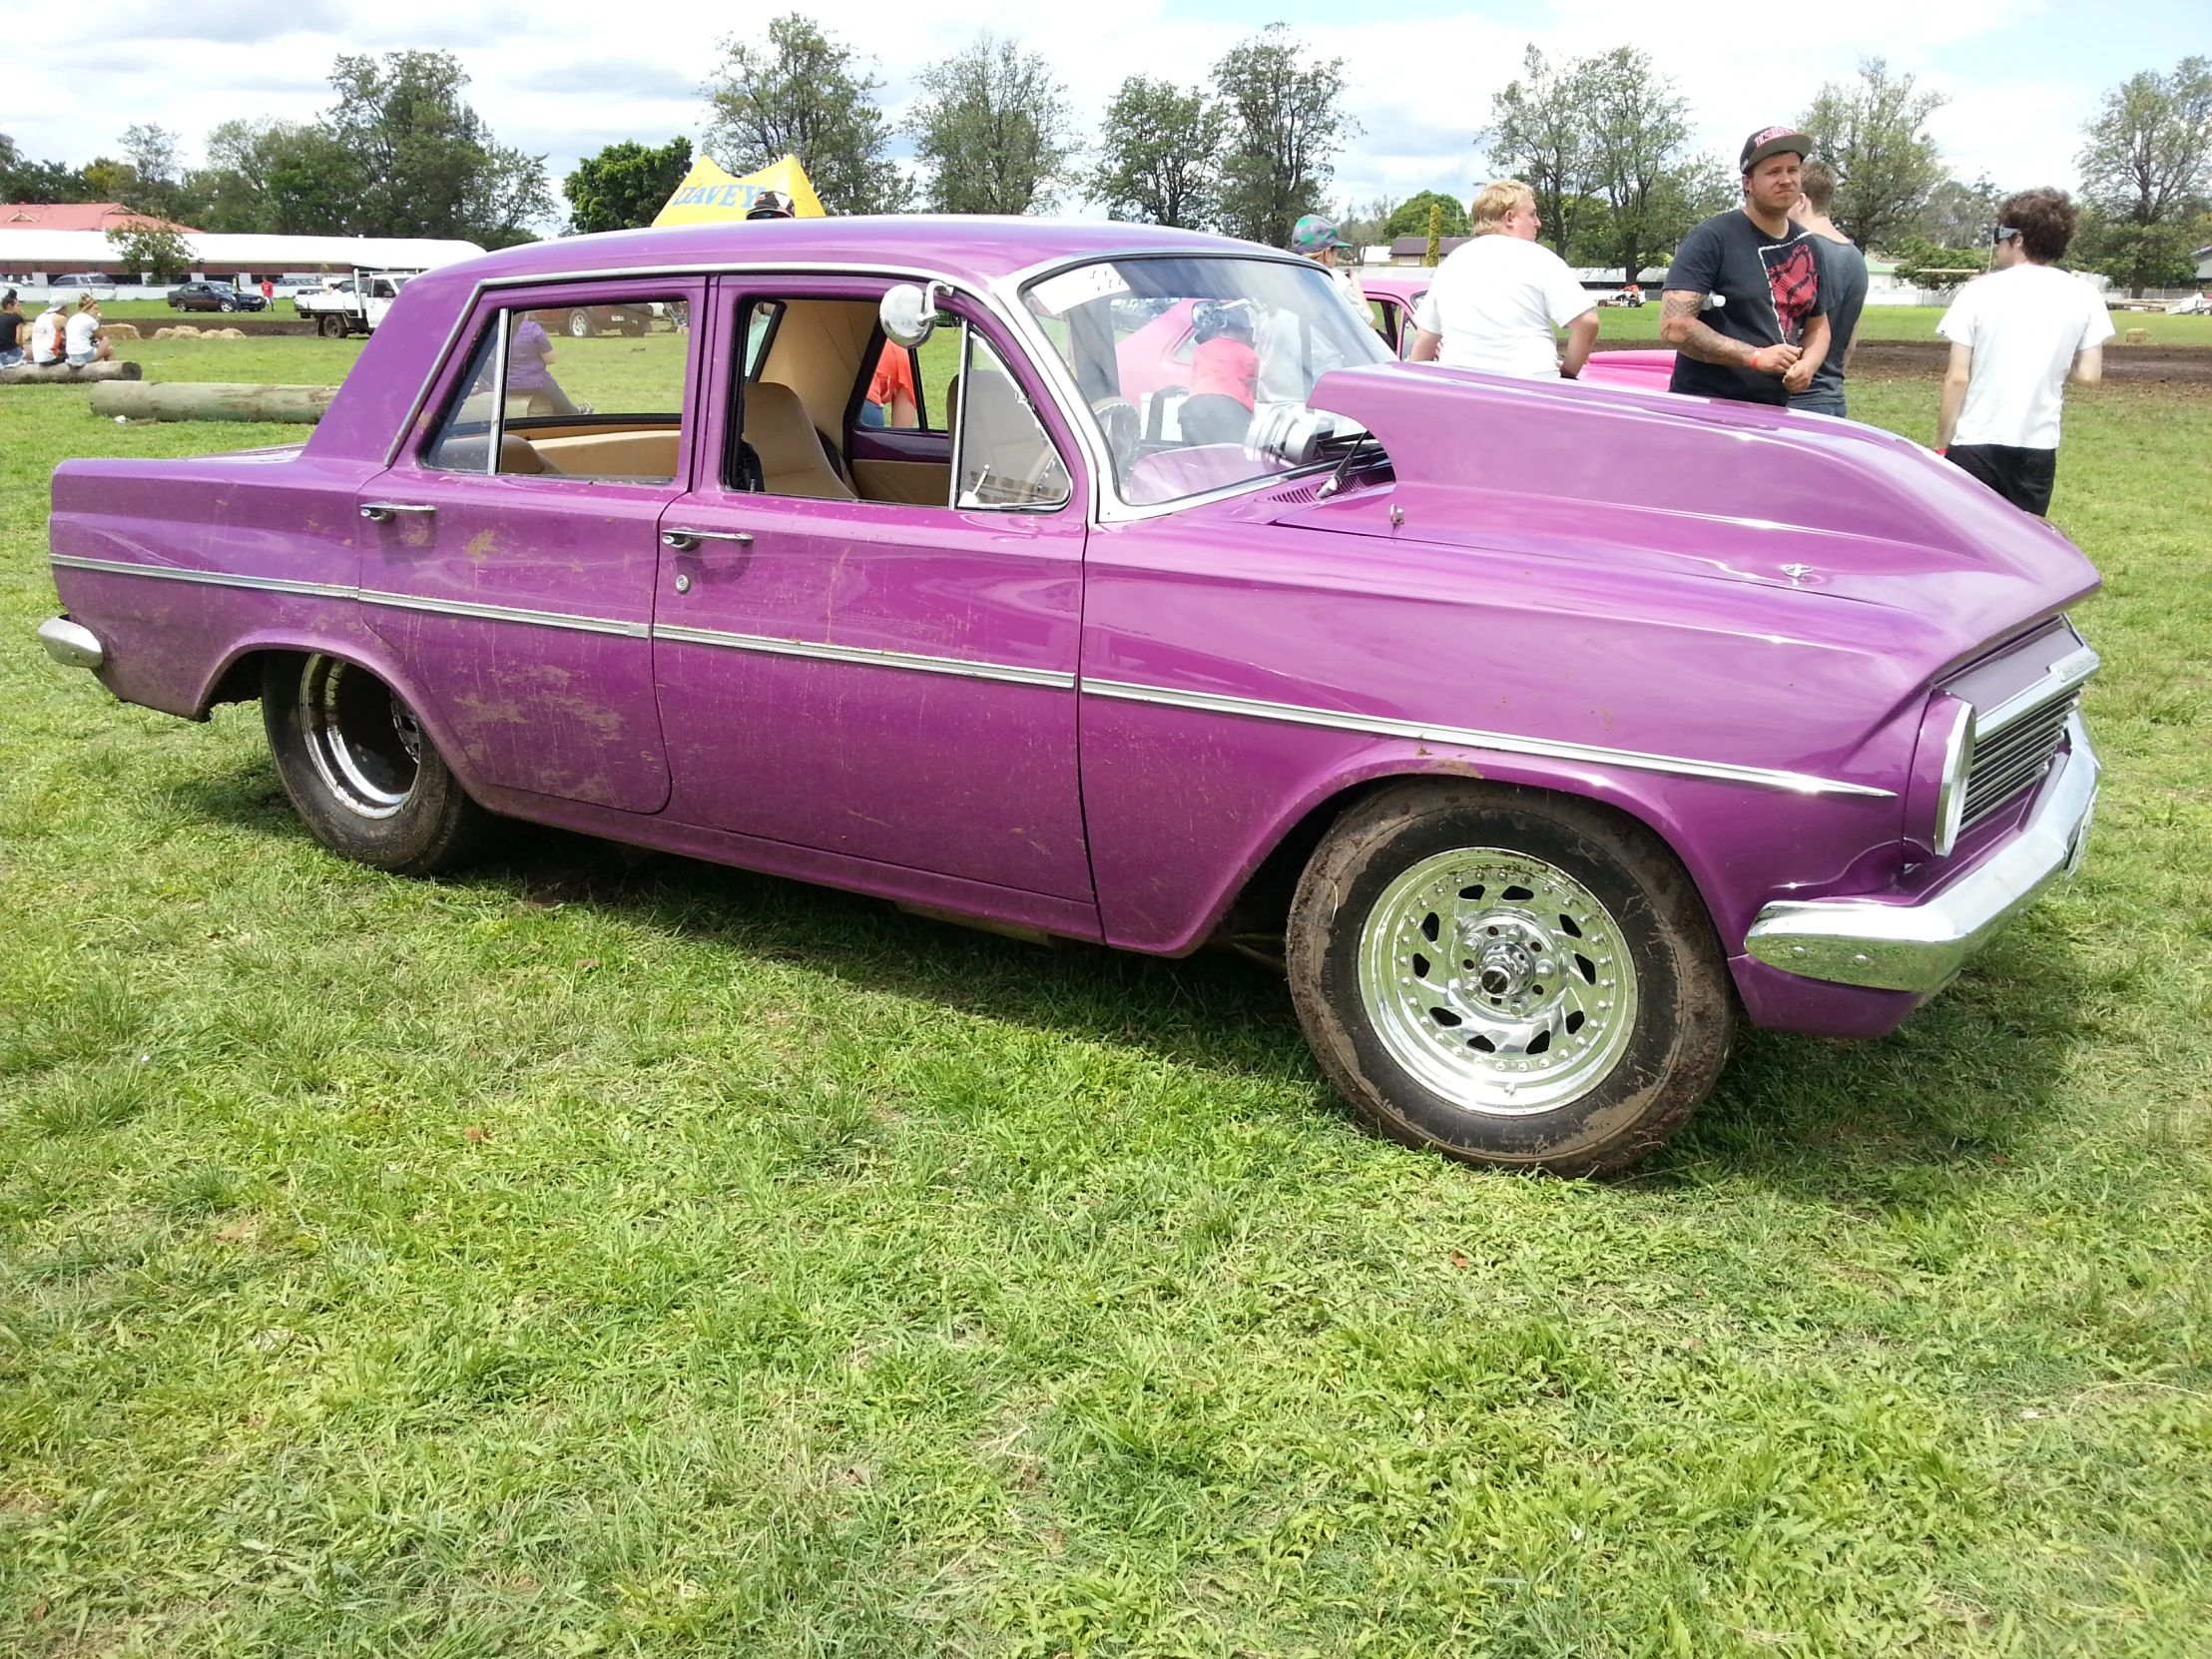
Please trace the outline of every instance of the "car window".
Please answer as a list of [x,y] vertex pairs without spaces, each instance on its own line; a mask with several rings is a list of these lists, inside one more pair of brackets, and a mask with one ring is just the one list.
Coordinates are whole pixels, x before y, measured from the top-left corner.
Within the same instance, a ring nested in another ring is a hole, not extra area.
[[[451,405],[424,456],[424,465],[443,470],[649,482],[672,482],[680,449],[689,332],[662,325],[661,308],[641,298],[614,304],[499,310],[482,329]],[[574,321],[581,314],[593,332],[579,334]],[[503,397],[493,395],[503,376]]]
[[773,342],[775,330],[784,308],[780,301],[762,300],[750,305],[747,314],[747,339],[745,359],[745,379],[757,379]]
[[1115,487],[1129,505],[1154,505],[1255,481],[1329,458],[1362,434],[1356,423],[1307,406],[1313,386],[1333,369],[1388,361],[1391,355],[1363,312],[1347,302],[1324,273],[1308,262],[1207,255],[1188,257],[1130,257],[1081,265],[1024,284],[1023,302],[1068,369],[1112,462]]
[[963,329],[965,345],[955,401],[956,505],[963,508],[1049,509],[1066,505],[1071,495],[1070,475],[1024,393],[991,343],[972,328]]

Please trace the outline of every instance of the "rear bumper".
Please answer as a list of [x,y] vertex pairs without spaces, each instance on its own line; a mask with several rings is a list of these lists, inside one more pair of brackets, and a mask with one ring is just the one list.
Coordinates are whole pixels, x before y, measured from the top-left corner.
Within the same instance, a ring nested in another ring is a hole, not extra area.
[[1758,961],[1806,978],[1885,990],[1931,993],[1948,982],[1969,958],[2055,879],[2079,867],[2096,799],[2100,769],[2078,714],[2067,725],[2067,742],[2041,786],[2021,830],[1979,862],[1907,902],[1865,897],[1777,901],[1764,907],[1746,937],[1745,951]]
[[105,649],[99,638],[90,630],[64,617],[53,617],[38,625],[36,634],[50,658],[63,666],[95,670],[101,669],[106,659]]

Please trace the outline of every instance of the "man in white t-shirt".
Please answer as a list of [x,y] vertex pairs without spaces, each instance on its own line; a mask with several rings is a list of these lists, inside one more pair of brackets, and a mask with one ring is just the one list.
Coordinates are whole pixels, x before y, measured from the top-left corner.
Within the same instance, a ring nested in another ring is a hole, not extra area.
[[[1442,261],[1433,283],[1416,308],[1416,335],[1410,359],[1541,380],[1578,376],[1598,335],[1599,319],[1594,297],[1583,288],[1559,256],[1535,240],[1541,227],[1532,190],[1516,180],[1489,183],[1477,194],[1470,211],[1472,238]],[[1559,361],[1553,327],[1567,328],[1568,340],[1564,365]]]
[[2077,210],[2064,192],[2045,188],[2015,194],[1999,208],[1991,272],[1964,284],[1936,328],[1951,344],[1938,409],[1937,450],[2025,512],[2046,515],[2054,482],[2064,383],[2095,384],[2101,377],[2102,344],[2115,333],[2102,299],[2085,281],[2054,267],[2073,234]]
[[31,330],[30,362],[35,366],[51,366],[64,361],[65,340],[64,331],[68,316],[66,300],[50,298],[46,309],[36,319]]

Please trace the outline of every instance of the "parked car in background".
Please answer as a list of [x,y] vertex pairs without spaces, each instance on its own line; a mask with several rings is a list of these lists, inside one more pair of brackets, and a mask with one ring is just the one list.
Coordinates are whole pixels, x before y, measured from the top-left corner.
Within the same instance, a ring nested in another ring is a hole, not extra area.
[[[1725,1066],[1737,1022],[1843,1038],[1885,1035],[1936,993],[2001,925],[2082,858],[2099,772],[2077,704],[2098,660],[2065,615],[2098,581],[2071,542],[1908,438],[1768,407],[1402,365],[1309,261],[1219,237],[1099,222],[836,218],[703,227],[513,248],[415,277],[304,446],[222,457],[68,460],[52,481],[51,565],[65,612],[40,626],[48,651],[129,701],[189,718],[258,698],[281,783],[310,833],[341,855],[412,874],[459,864],[510,817],[847,888],[1040,941],[1054,934],[1172,957],[1215,942],[1277,959],[1321,1070],[1381,1133],[1477,1162],[1584,1174],[1628,1165],[1679,1129]],[[1201,303],[1247,309],[1268,394],[1155,429],[1132,395],[1174,350],[1129,339]],[[580,309],[687,306],[679,350],[544,335]],[[870,427],[860,412],[886,340],[936,389],[910,426]]]
[[238,288],[228,281],[198,280],[184,283],[169,290],[168,302],[172,309],[216,312],[259,311],[267,307],[268,301],[259,291]]
[[564,316],[552,319],[558,331],[575,338],[588,338],[607,333],[638,336],[649,332],[657,315],[654,307],[644,304],[583,306],[571,308]]
[[115,300],[118,295],[118,285],[113,277],[102,274],[92,273],[60,276],[50,277],[47,284],[47,293],[50,298],[67,298],[72,301],[86,294],[101,303]]
[[372,332],[406,283],[417,273],[358,270],[346,277],[338,278],[319,290],[294,295],[294,311],[315,319],[318,334],[329,336]]

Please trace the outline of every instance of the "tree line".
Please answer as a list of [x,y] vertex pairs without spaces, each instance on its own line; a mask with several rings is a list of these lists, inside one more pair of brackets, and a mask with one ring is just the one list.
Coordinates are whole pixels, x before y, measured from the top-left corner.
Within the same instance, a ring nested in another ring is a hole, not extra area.
[[[1236,44],[1191,85],[1139,74],[1123,80],[1086,146],[1065,87],[1041,55],[990,34],[916,72],[919,96],[894,120],[867,60],[804,13],[776,16],[761,37],[730,37],[707,85],[706,151],[739,174],[796,153],[831,213],[1043,214],[1084,199],[1127,221],[1210,230],[1281,247],[1302,214],[1327,211],[1337,159],[1358,131],[1342,59],[1319,57],[1280,23]],[[310,123],[230,120],[209,133],[201,168],[180,166],[178,135],[144,124],[124,133],[121,154],[77,169],[29,159],[0,134],[0,200],[105,200],[211,231],[453,237],[496,248],[532,238],[556,213],[544,159],[500,144],[463,98],[468,78],[450,53],[411,51],[338,57],[330,74],[335,103]],[[1689,102],[1639,48],[1554,60],[1532,46],[1475,140],[1491,176],[1517,176],[1535,191],[1547,241],[1574,266],[1620,270],[1628,281],[1663,264],[1690,225],[1738,200],[1733,160],[1694,150]],[[2071,261],[2135,289],[2190,280],[2195,249],[2212,243],[2212,60],[2192,55],[2168,73],[2145,71],[2105,93],[2078,154],[2085,213]],[[1992,180],[1951,177],[1928,126],[1943,98],[1873,57],[1851,79],[1823,84],[1799,120],[1840,176],[1834,219],[1858,243],[1934,279],[1982,267],[2000,191]],[[695,160],[688,138],[657,147],[626,140],[583,160],[563,183],[570,229],[586,233],[648,224]],[[1465,194],[1433,191],[1340,212],[1354,242],[1466,232]]]

